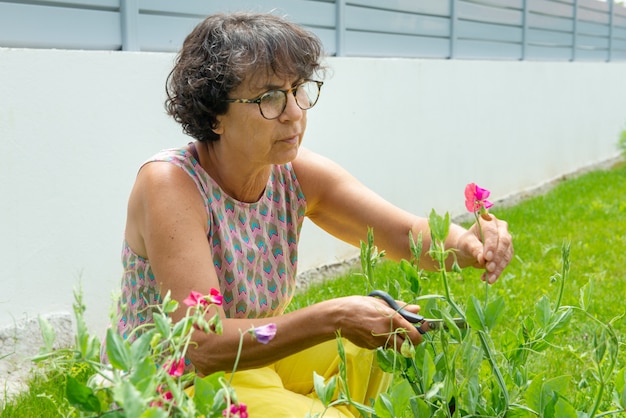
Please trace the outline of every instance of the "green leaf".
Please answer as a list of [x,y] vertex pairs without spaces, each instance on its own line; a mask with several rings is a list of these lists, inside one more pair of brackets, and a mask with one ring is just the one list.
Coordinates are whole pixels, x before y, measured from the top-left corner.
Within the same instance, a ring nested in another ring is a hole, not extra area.
[[[418,233],[417,242],[414,240],[412,231],[409,231],[409,240],[411,252],[412,253],[416,269],[419,269],[419,265],[421,258],[423,247],[423,236],[421,231]],[[413,292],[416,293],[418,292]]]
[[185,335],[191,330],[193,318],[191,317],[184,317],[174,325],[170,332],[171,337],[180,337]]
[[314,370],[313,374],[314,382],[314,388],[317,395],[319,399],[326,408],[332,401],[337,385],[337,377],[336,375],[330,378],[327,384],[325,382],[323,376],[318,374]]
[[177,310],[179,305],[177,301],[172,299],[171,296],[171,292],[172,291],[168,290],[165,296],[161,300],[159,305],[159,309],[162,314],[167,314],[165,315],[172,313]]
[[487,307],[485,311],[485,324],[487,329],[492,330],[502,317],[504,312],[505,304],[504,297],[500,296],[488,303]]
[[523,407],[518,405],[511,405],[508,410],[506,414],[506,418],[536,418],[537,414],[534,414]]
[[585,284],[580,290],[579,302],[582,310],[588,310],[591,304],[592,299],[593,287],[593,281],[591,280]]
[[448,331],[453,339],[454,338],[458,342],[462,342],[463,338],[461,331],[452,317],[447,311],[439,311],[440,314],[444,321]]
[[385,393],[381,393],[376,400],[374,407],[375,412],[377,417],[382,418],[394,418],[397,416],[395,412],[394,406],[394,402],[390,398],[390,396]]
[[555,406],[555,417],[562,418],[579,418],[576,410],[569,402],[562,398],[559,398]]
[[72,405],[83,411],[88,412],[97,413],[101,412],[101,408],[100,401],[94,393],[93,390],[84,384],[79,382],[70,375],[66,375],[66,393],[67,399],[70,403]]
[[133,342],[130,346],[130,356],[131,364],[142,362],[144,358],[150,356],[151,352],[151,341],[155,333],[155,329],[151,329],[143,334]]
[[[161,408],[157,407],[151,407],[142,413],[139,418],[168,418],[168,415],[169,416],[167,411]],[[108,418],[109,416],[110,415],[105,416]]]
[[526,392],[526,400],[528,407],[535,411],[536,415],[539,415],[539,412],[542,411],[541,401],[542,397],[542,390],[545,373],[541,373],[534,376]]
[[594,333],[593,342],[594,348],[593,352],[594,360],[596,364],[600,364],[605,356],[608,342],[607,337],[605,332]]
[[472,333],[467,338],[465,342],[461,345],[462,363],[465,374],[468,378],[473,377],[478,377],[479,371],[483,357],[483,350],[476,343],[476,334]]
[[571,376],[564,375],[560,376],[546,380],[543,386],[543,392],[545,393],[550,392],[554,392],[561,395],[567,393],[567,389],[569,384],[571,380]]
[[450,217],[448,212],[443,217],[437,214],[434,209],[430,213],[428,222],[431,231],[431,235],[434,241],[444,242],[448,235],[450,223]]
[[615,388],[618,397],[619,405],[626,410],[626,368],[622,368],[617,374],[615,380]]
[[424,353],[422,365],[422,377],[421,375],[422,382],[422,386],[426,391],[433,383],[433,376],[435,375],[436,367],[433,358],[431,354],[428,350],[424,350]]
[[113,386],[113,396],[114,400],[125,412],[127,417],[140,417],[143,412],[147,409],[147,401],[142,397],[140,392],[127,380],[122,380]]
[[419,273],[416,267],[406,260],[402,259],[400,263],[400,268],[404,276],[405,280],[409,283],[411,291],[415,294],[419,293],[420,286],[419,277]]
[[125,371],[129,371],[131,362],[130,359],[131,357],[129,345],[118,333],[111,328],[108,327],[106,337],[106,351],[109,361],[113,367]]
[[129,377],[130,380],[137,389],[143,394],[150,397],[156,390],[157,383],[154,377],[156,373],[156,366],[153,359],[150,357],[146,357],[140,361],[134,361]]
[[549,327],[551,321],[552,315],[552,309],[548,297],[544,295],[539,301],[536,306],[535,312],[537,321],[540,326],[545,329]]
[[569,324],[571,317],[572,319],[573,311],[569,308],[561,307],[558,312],[558,316],[553,314],[552,324],[551,322],[549,333],[553,335],[553,334],[557,334],[562,332],[566,330]]
[[406,359],[393,350],[386,350],[382,348],[378,348],[376,352],[378,365],[384,371],[388,373],[394,373],[400,371],[406,370]]
[[221,389],[220,379],[224,378],[224,372],[217,372],[203,378],[197,377],[194,380],[194,392],[193,401],[199,415],[209,416],[212,405],[212,401],[215,397],[217,392]]
[[169,314],[174,312],[178,309],[179,305],[178,301],[173,300],[169,300],[169,301],[163,303],[162,308],[163,313],[165,314]]
[[155,313],[153,316],[153,318],[156,330],[166,339],[171,333],[171,327],[172,323],[171,318],[161,314]]
[[467,304],[466,315],[466,319],[470,327],[476,330],[485,331],[485,320],[484,315],[481,304],[476,297],[472,295],[469,299]]
[[56,334],[53,328],[47,320],[39,315],[38,320],[42,335],[44,346],[40,351],[47,353],[53,351],[53,345],[56,338]]
[[375,413],[374,409],[363,404],[354,401],[350,403],[350,406],[355,408],[360,414],[360,415],[364,417],[371,416]]
[[412,409],[415,417],[432,417],[432,409],[421,397],[415,397],[411,399]]
[[[545,417],[552,416],[561,417],[557,413],[557,409],[563,410],[566,414],[568,410],[567,405],[562,405],[558,406],[559,401],[567,391],[568,385],[571,380],[571,376],[560,376],[546,380],[543,373],[534,377],[526,393],[526,398],[528,406],[535,411],[541,416]],[[561,402],[566,402],[563,398]],[[564,415],[566,418],[568,415]]]

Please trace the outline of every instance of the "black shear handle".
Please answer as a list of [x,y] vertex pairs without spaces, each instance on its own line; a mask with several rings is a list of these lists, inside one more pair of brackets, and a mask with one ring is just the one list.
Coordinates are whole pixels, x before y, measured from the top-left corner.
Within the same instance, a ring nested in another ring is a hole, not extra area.
[[381,290],[374,290],[367,296],[377,297],[381,299],[386,302],[389,306],[400,314],[404,318],[408,321],[414,324],[420,324],[426,321],[424,317],[401,308],[395,300],[387,293]]

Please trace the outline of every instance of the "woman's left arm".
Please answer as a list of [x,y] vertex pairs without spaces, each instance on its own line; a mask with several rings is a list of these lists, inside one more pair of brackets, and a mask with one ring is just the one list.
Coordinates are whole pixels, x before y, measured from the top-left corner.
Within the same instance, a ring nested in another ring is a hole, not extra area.
[[[299,182],[307,199],[307,216],[317,225],[339,239],[356,246],[362,241],[367,241],[368,226],[373,228],[376,245],[394,260],[410,259],[409,230],[415,238],[422,232],[423,249],[420,264],[423,268],[433,270],[436,266],[427,253],[431,240],[427,219],[412,214],[393,205],[369,189],[336,163],[311,151],[301,148],[293,165]],[[486,270],[483,278],[491,283],[495,282],[513,256],[513,249],[507,223],[488,214],[480,220],[485,244],[480,241],[478,228],[475,224],[468,230],[456,224],[451,224],[446,247],[455,249],[460,267],[472,266]]]

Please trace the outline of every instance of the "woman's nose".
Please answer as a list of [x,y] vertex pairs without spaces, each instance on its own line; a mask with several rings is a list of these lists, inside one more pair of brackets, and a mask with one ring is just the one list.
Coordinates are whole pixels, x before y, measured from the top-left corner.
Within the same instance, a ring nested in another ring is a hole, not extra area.
[[279,119],[284,120],[298,120],[302,118],[304,110],[301,109],[298,105],[295,97],[294,92],[287,92],[287,101],[285,109],[279,117]]

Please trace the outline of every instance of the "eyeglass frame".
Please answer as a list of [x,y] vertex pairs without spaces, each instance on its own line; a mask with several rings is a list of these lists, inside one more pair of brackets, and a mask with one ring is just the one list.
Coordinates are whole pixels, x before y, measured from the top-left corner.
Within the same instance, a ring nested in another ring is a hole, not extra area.
[[[288,94],[292,93],[298,107],[303,110],[308,110],[315,106],[319,98],[321,92],[321,88],[324,82],[310,79],[306,79],[287,89],[272,89],[263,93],[254,99],[225,99],[224,102],[231,103],[257,104],[262,117],[268,120],[273,120],[279,118],[284,112],[287,105],[288,98]],[[285,101],[282,109],[276,117],[270,118],[266,117],[261,109],[261,101],[263,97],[269,93],[276,92],[278,91],[284,93]],[[318,88],[318,94],[316,100],[310,107],[304,108],[299,104],[296,94],[298,87],[308,82],[312,82],[317,84]]]

